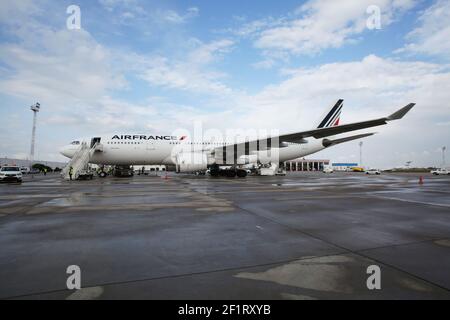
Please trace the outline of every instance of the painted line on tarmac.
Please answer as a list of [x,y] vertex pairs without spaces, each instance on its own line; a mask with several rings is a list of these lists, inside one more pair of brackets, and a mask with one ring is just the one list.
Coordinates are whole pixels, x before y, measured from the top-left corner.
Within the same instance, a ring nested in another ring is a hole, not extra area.
[[404,202],[420,204],[426,205],[443,207],[448,208],[450,207],[450,204],[446,204],[429,202],[417,201],[405,199],[398,198],[392,197],[382,197],[376,196],[375,198],[383,199],[394,200]]

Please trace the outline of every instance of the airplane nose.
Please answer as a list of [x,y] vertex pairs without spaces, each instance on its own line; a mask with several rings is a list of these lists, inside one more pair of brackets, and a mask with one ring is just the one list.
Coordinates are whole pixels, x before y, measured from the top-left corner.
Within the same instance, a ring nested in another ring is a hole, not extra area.
[[59,150],[60,154],[61,154],[66,157],[69,157],[70,158],[68,147],[69,146],[65,146],[59,149],[61,150]]

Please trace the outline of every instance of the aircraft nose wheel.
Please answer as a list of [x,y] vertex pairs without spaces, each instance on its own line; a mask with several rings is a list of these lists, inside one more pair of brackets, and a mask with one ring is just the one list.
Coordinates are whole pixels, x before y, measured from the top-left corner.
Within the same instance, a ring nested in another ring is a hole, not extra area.
[[218,165],[212,165],[210,168],[210,176],[215,177],[219,177],[220,175],[220,169]]
[[236,177],[236,170],[226,170],[226,176],[232,178],[232,177]]
[[210,169],[210,174],[212,177],[216,177],[220,176],[225,177],[232,178],[236,177],[243,178],[247,176],[247,172],[246,170],[233,168],[229,169],[221,169],[217,166],[212,166]]
[[237,173],[236,171],[238,177],[241,178],[245,178],[247,175],[247,171],[245,170],[239,169],[241,170],[237,170]]

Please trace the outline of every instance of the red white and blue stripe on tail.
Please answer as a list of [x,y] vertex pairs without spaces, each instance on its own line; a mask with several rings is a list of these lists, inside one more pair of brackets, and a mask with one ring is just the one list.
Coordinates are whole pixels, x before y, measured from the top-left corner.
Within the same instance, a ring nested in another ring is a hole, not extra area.
[[323,128],[335,126],[339,125],[341,112],[342,111],[343,103],[343,99],[339,99],[336,103],[331,109],[325,116],[319,124],[317,128]]

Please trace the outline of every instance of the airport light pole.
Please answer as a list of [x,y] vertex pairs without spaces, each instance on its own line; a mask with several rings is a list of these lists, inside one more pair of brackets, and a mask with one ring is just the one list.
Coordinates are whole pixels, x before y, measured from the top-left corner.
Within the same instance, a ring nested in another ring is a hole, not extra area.
[[363,164],[362,161],[362,152],[363,142],[361,141],[359,142],[360,152],[360,164],[361,168]]
[[37,114],[40,110],[40,105],[37,101],[37,103],[31,106],[30,108],[33,112],[34,113],[33,118],[32,138],[31,142],[30,159],[30,170],[32,170],[33,160],[34,162],[35,143],[36,123],[37,118]]
[[445,156],[446,146],[443,146],[442,149],[442,156],[443,162],[441,163],[443,163],[442,167],[445,168]]

